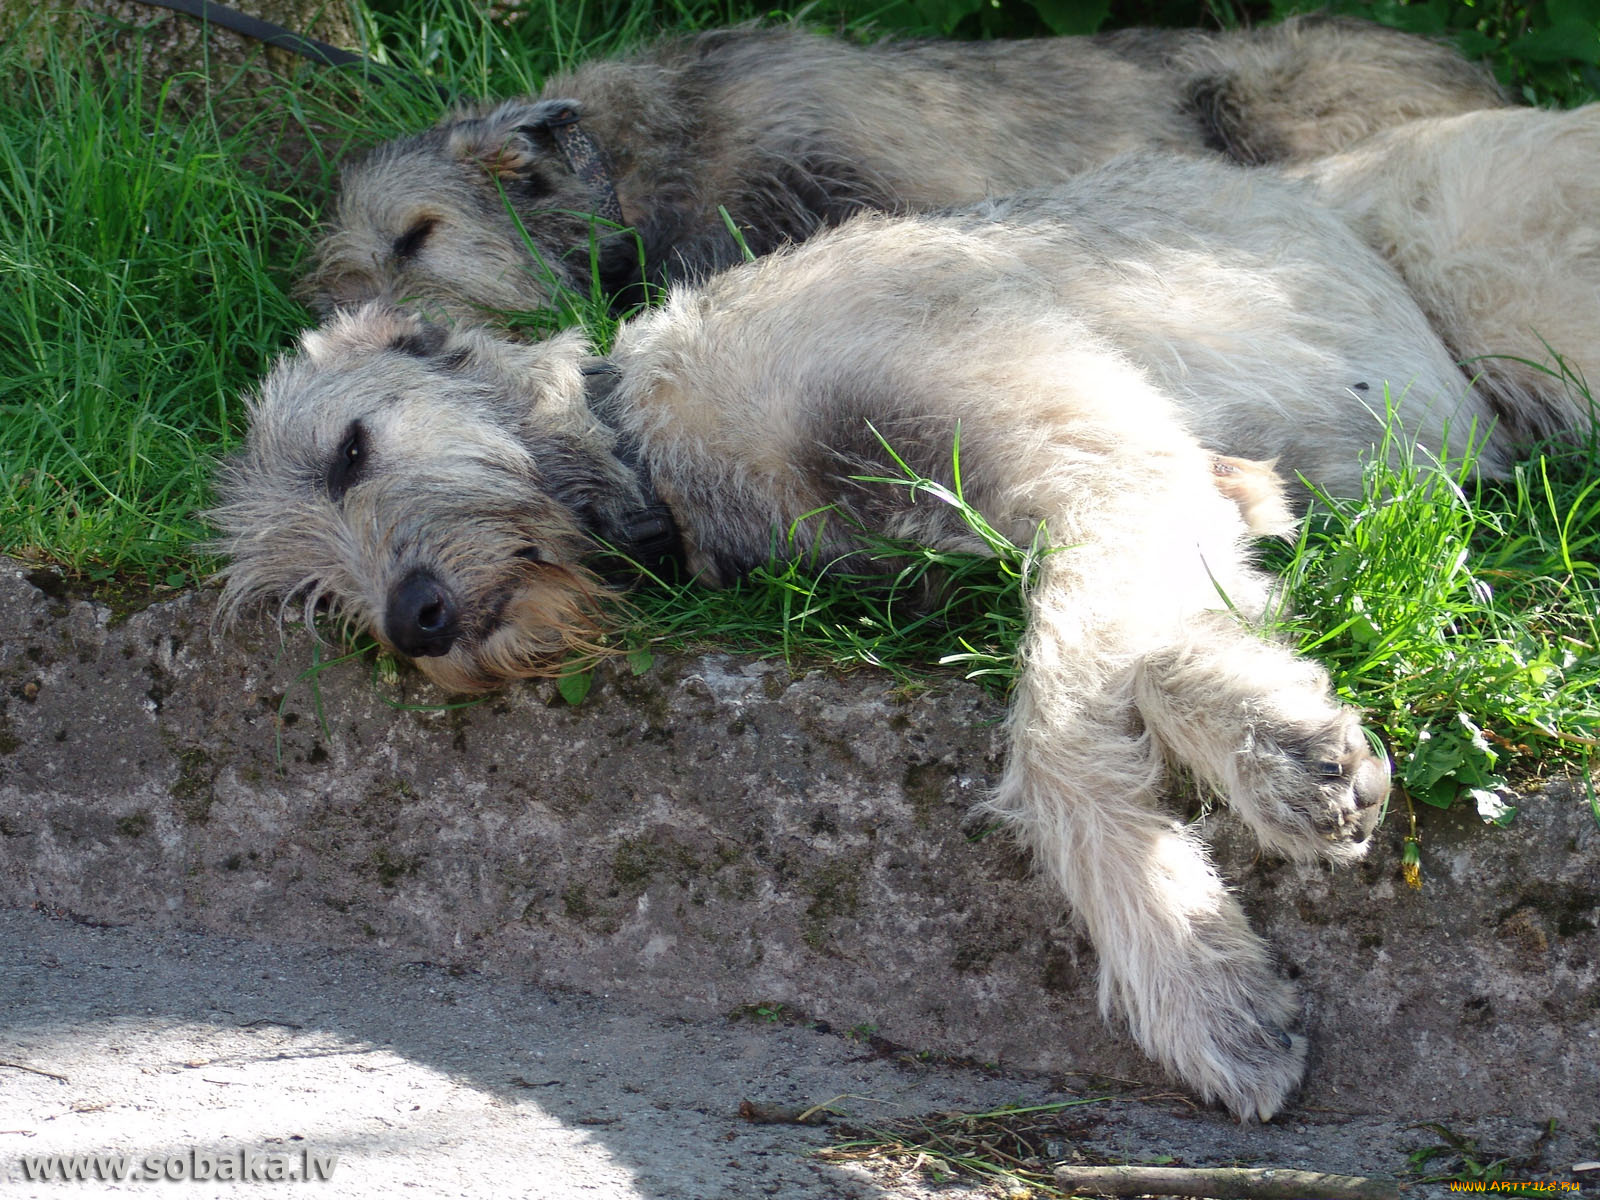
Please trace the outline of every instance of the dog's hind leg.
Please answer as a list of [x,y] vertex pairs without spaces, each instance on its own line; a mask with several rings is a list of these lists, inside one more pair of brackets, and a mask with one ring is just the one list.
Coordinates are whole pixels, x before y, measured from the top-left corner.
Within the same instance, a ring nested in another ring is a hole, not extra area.
[[1510,448],[1552,437],[1591,438],[1597,417],[1592,388],[1600,379],[1600,134],[1600,104],[1572,110],[1497,109],[1402,125],[1336,155],[1294,170],[1314,184],[1318,196],[1397,269],[1434,327],[1484,393],[1499,424],[1483,464],[1500,473],[1510,467]]

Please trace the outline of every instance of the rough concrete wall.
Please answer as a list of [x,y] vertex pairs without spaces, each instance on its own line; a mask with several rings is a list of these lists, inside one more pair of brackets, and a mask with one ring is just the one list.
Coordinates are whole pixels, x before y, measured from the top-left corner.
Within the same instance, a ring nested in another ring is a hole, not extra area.
[[[0,559],[0,905],[47,904],[93,920],[191,928],[333,947],[365,946],[587,990],[651,998],[664,1012],[701,1015],[778,1001],[841,1029],[868,1025],[903,1046],[1022,1067],[1158,1080],[1125,1035],[1095,1016],[1093,954],[1003,837],[974,838],[966,809],[997,778],[1000,706],[963,683],[908,697],[874,675],[790,674],[782,665],[713,655],[669,659],[639,678],[607,669],[581,708],[567,707],[547,684],[527,684],[474,707],[416,712],[392,704],[439,702],[411,675],[387,688],[350,663],[322,673],[317,694],[299,677],[313,659],[309,641],[256,630],[212,643],[210,594],[187,594],[126,613],[65,593],[53,576]],[[1304,991],[1314,1056],[1303,1104],[1351,1111],[1556,1117],[1568,1128],[1600,1121],[1600,829],[1570,782],[1528,798],[1509,832],[1426,813],[1427,887],[1415,894],[1398,882],[1399,829],[1391,819],[1367,864],[1344,873],[1260,859],[1230,818],[1207,818],[1221,860]]]

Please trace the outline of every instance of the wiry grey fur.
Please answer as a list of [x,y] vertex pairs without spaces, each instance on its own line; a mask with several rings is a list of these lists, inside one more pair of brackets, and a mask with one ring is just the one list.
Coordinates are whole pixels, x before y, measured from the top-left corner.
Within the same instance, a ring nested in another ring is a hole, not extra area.
[[[451,116],[435,129],[385,144],[348,168],[306,291],[322,311],[370,300],[427,300],[455,313],[541,308],[558,285],[589,293],[592,240],[602,291],[635,301],[640,280],[694,279],[741,260],[741,250],[717,211],[724,205],[751,250],[762,254],[863,209],[922,210],[1053,183],[1124,152],[1153,149],[1198,154],[1220,150],[1245,163],[1300,161],[1333,152],[1404,121],[1500,105],[1504,98],[1487,73],[1441,45],[1357,21],[1305,17],[1266,29],[1228,32],[1134,30],[1092,37],[985,43],[893,42],[864,46],[789,29],[734,29],[667,41],[624,59],[592,63],[550,80],[540,95]],[[574,106],[607,159],[629,231],[594,223],[597,192],[573,174],[545,126],[553,113]]]
[[[387,644],[416,643],[421,669],[449,689],[482,689],[545,670],[566,646],[585,647],[607,611],[585,562],[593,538],[612,538],[647,500],[645,477],[677,516],[692,571],[716,585],[767,559],[778,530],[827,505],[833,515],[800,523],[796,551],[831,561],[861,550],[859,529],[982,553],[985,545],[934,495],[862,480],[895,473],[880,436],[915,470],[948,486],[958,432],[965,499],[1021,545],[1041,531],[1054,549],[1033,563],[1006,775],[992,801],[1081,920],[1100,952],[1103,1010],[1123,1014],[1140,1046],[1194,1089],[1246,1118],[1270,1118],[1294,1091],[1305,1064],[1296,996],[1193,836],[1160,806],[1170,770],[1181,766],[1220,791],[1271,852],[1344,864],[1363,856],[1389,776],[1321,670],[1251,628],[1268,607],[1271,581],[1248,561],[1247,534],[1274,520],[1264,467],[1219,476],[1216,454],[1270,461],[1338,493],[1352,493],[1390,405],[1403,436],[1435,455],[1457,449],[1492,418],[1391,268],[1294,182],[1217,163],[1153,158],[1115,161],[1058,191],[918,217],[861,216],[800,246],[688,288],[624,326],[611,355],[615,385],[591,408],[583,379],[593,351],[576,332],[526,346],[471,328],[447,330],[377,305],[341,316],[276,366],[253,401],[249,442],[220,474],[228,613],[265,596],[309,607],[321,599]],[[1511,454],[1496,432],[1484,451],[1485,470],[1504,470]]]
[[1506,440],[1526,442],[1591,428],[1591,402],[1577,383],[1600,380],[1600,103],[1569,111],[1508,108],[1412,122],[1375,136],[1341,153],[1290,171],[1313,182],[1317,195],[1399,270],[1436,330],[1486,395]]

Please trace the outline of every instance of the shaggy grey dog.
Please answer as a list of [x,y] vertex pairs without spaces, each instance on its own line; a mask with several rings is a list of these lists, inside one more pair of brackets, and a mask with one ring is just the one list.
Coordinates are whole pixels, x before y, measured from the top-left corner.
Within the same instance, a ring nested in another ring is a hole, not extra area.
[[1441,336],[1487,397],[1500,426],[1526,441],[1590,428],[1590,401],[1578,387],[1592,367],[1600,380],[1600,104],[1567,111],[1508,108],[1412,122],[1377,135],[1347,151],[1290,171],[1313,182],[1318,198],[1341,214],[1357,233],[1396,267]]
[[1404,121],[1501,105],[1504,97],[1485,71],[1433,42],[1352,20],[1303,17],[1271,28],[1223,33],[1151,30],[1006,43],[893,42],[864,46],[789,29],[734,29],[667,41],[622,60],[596,62],[551,79],[540,95],[452,116],[430,131],[381,146],[344,172],[337,206],[305,290],[322,311],[373,299],[433,301],[455,313],[542,308],[559,286],[590,293],[591,256],[602,292],[633,303],[641,280],[693,279],[742,260],[741,248],[717,209],[723,205],[748,247],[760,255],[862,209],[922,210],[1053,183],[1124,152],[1152,149],[1198,154],[1217,149],[1244,163],[1299,161],[1327,154]]
[[[873,570],[866,539],[879,534],[983,554],[988,548],[948,501],[955,492],[1019,546],[1037,545],[1026,587],[1029,622],[1009,724],[1010,760],[990,808],[1007,819],[1099,948],[1103,1011],[1122,1014],[1141,1047],[1195,1090],[1245,1118],[1267,1119],[1284,1105],[1304,1071],[1296,996],[1192,834],[1161,807],[1170,768],[1182,767],[1223,794],[1268,851],[1343,864],[1362,857],[1388,787],[1388,769],[1318,667],[1257,632],[1272,582],[1248,560],[1248,535],[1285,524],[1271,468],[1347,495],[1360,489],[1361,460],[1390,428],[1427,454],[1453,454],[1493,418],[1392,269],[1293,181],[1212,161],[1133,157],[1082,175],[1058,191],[918,217],[860,216],[803,244],[672,294],[666,304],[627,323],[604,359],[575,331],[529,346],[473,328],[445,329],[378,305],[342,315],[274,368],[254,400],[248,444],[220,473],[226,615],[267,596],[308,615],[323,601],[450,689],[479,690],[550,670],[566,650],[590,651],[608,618],[606,590],[589,566],[597,542],[655,556],[675,525],[687,569],[712,586],[738,578],[795,528],[794,553]],[[1491,473],[1509,465],[1512,439],[1496,427],[1479,461]],[[886,447],[937,489],[883,483],[903,470]]]

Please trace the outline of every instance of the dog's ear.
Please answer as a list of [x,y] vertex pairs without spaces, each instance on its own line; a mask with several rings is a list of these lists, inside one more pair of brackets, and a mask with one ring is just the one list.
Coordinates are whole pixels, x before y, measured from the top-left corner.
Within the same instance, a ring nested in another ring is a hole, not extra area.
[[570,98],[550,98],[523,105],[525,119],[523,123],[525,132],[543,131],[554,127],[573,123],[583,115],[583,106],[580,101]]
[[450,153],[458,159],[476,161],[491,173],[503,178],[523,171],[542,153],[548,152],[552,145],[548,132],[552,126],[571,123],[581,115],[582,105],[573,99],[546,99],[535,101],[517,100],[505,102],[481,117],[459,119],[450,124],[447,143]]
[[388,343],[388,348],[422,359],[434,359],[439,358],[450,340],[450,329],[445,325],[419,319],[411,329],[397,330]]
[[321,366],[330,366],[351,358],[431,337],[430,326],[418,316],[389,306],[381,302],[371,302],[357,309],[343,310],[321,326],[303,333],[301,337],[301,353],[309,362]]

